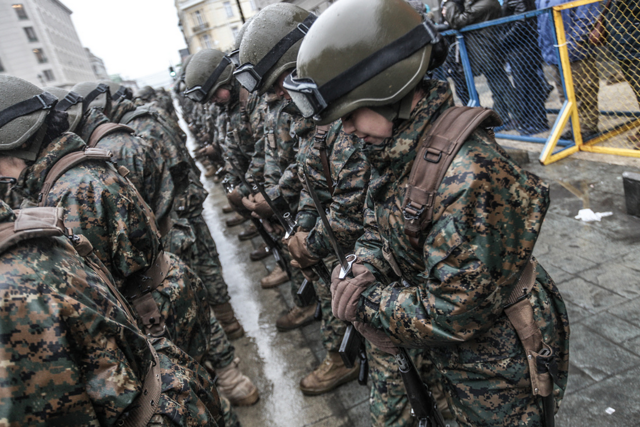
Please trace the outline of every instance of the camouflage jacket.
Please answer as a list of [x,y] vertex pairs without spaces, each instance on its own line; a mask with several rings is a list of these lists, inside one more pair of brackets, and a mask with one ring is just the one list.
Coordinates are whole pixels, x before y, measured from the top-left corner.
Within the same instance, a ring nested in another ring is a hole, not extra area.
[[[169,214],[174,196],[174,186],[172,178],[164,160],[153,148],[153,147],[141,138],[123,131],[118,131],[102,137],[97,146],[111,151],[113,155],[113,160],[119,165],[125,166],[131,173],[127,176],[136,187],[145,201],[149,204],[158,220],[168,214]],[[93,108],[86,112],[76,132],[87,143],[95,130],[99,125],[110,122],[98,109]]]
[[[541,425],[540,412],[532,396],[526,355],[514,329],[504,312],[503,308],[531,254],[549,203],[548,186],[537,177],[521,169],[513,163],[486,130],[478,129],[467,140],[449,168],[436,196],[433,223],[422,234],[419,242],[421,250],[414,249],[404,231],[404,216],[401,208],[419,137],[442,112],[453,105],[452,95],[447,83],[432,81],[408,120],[395,129],[392,137],[369,158],[380,174],[370,180],[365,213],[365,233],[356,244],[356,255],[374,274],[378,281],[364,292],[360,300],[358,319],[384,330],[394,342],[407,347],[423,348],[445,379],[444,386],[460,425],[491,426]],[[567,381],[569,325],[565,306],[557,288],[542,267],[538,265],[536,287],[529,293],[534,315],[545,341],[558,354],[559,372],[555,389],[557,401],[561,399]]]
[[[126,124],[135,130],[137,135],[144,139],[153,147],[160,152],[170,173],[175,189],[173,208],[181,216],[199,215],[202,211],[202,205],[208,194],[199,180],[199,171],[182,140],[183,133],[175,133],[172,122],[161,116],[151,107],[149,113],[135,118]],[[135,106],[130,102],[121,110],[127,112],[135,110]],[[119,117],[114,116],[114,120]]]
[[[366,193],[371,173],[371,168],[365,154],[363,141],[353,135],[347,135],[342,130],[342,124],[340,120],[332,126],[327,135],[325,142],[329,164],[331,177],[334,187],[333,195],[329,195],[329,189],[318,149],[314,147],[310,152],[306,160],[307,172],[322,204],[328,208],[328,219],[334,234],[346,254],[352,252],[356,241],[364,232],[363,217],[363,212]],[[314,214],[317,219],[307,239],[308,248],[311,254],[317,257],[322,258],[334,253],[331,243],[323,223],[318,216],[313,203],[305,186],[302,191],[298,218],[301,212],[309,212],[312,219]],[[298,220],[298,224],[304,227],[303,221]]]
[[277,206],[290,212],[294,215],[297,214],[303,177],[298,173],[299,166],[303,163],[305,150],[312,144],[315,125],[312,120],[303,118],[295,104],[289,101],[281,101],[281,103],[271,106],[265,125],[265,184],[267,193]]
[[[78,254],[67,237],[42,237],[21,242],[0,253],[0,294],[4,303],[0,308],[0,326],[3,336],[0,346],[0,358],[7,362],[0,375],[0,417],[7,426],[48,426],[52,425],[113,426],[141,394],[143,381],[153,360],[152,352],[143,333],[139,330],[128,308]],[[157,425],[186,426],[217,425],[220,415],[220,403],[213,382],[205,370],[165,338],[152,343],[159,356],[162,384],[162,392],[152,421]],[[0,223],[15,221],[14,213],[0,200]],[[94,263],[100,263],[92,254]]]
[[252,182],[254,179],[261,183],[264,182],[265,153],[264,138],[264,124],[268,110],[268,100],[269,94],[266,94],[258,99],[258,102],[251,116],[252,127],[254,130],[254,138],[255,142],[252,156],[245,178],[248,182]]
[[[66,172],[57,180],[46,200],[46,206],[59,206],[65,208],[65,222],[75,233],[84,235],[92,244],[96,253],[118,282],[138,272],[144,272],[158,255],[160,247],[159,234],[154,218],[148,216],[127,180],[120,176],[112,165],[101,161],[86,161]],[[85,145],[81,138],[71,133],[66,133],[44,148],[35,162],[23,171],[13,191],[34,203],[38,203],[39,194],[48,172],[59,159],[70,153],[84,149]]]

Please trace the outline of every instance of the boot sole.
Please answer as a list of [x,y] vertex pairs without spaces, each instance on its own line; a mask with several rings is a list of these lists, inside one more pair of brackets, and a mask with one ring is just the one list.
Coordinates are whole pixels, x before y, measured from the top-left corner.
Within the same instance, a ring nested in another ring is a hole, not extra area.
[[315,318],[312,316],[311,318],[300,324],[292,327],[287,328],[276,325],[277,330],[281,332],[285,332],[297,329],[305,326],[315,321]]
[[250,256],[251,261],[259,261],[267,257],[272,254],[269,252],[264,252],[257,256],[251,255]]
[[236,401],[231,401],[230,399],[230,403],[234,406],[251,406],[258,402],[260,396],[258,391],[256,387],[252,393],[245,397]]
[[359,366],[358,369],[354,369],[352,373],[339,379],[337,382],[323,389],[305,389],[300,384],[300,388],[303,394],[307,396],[314,396],[321,395],[334,390],[342,385],[357,379],[359,371]]

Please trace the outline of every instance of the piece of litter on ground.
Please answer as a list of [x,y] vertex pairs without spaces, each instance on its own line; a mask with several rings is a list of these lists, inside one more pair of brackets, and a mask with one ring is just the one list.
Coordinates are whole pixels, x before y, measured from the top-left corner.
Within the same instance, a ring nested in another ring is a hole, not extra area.
[[609,407],[605,410],[606,413],[610,415],[614,413],[616,409]]
[[585,222],[601,221],[601,218],[612,215],[612,212],[606,212],[598,213],[594,212],[590,209],[581,209],[578,213],[578,215],[574,217]]

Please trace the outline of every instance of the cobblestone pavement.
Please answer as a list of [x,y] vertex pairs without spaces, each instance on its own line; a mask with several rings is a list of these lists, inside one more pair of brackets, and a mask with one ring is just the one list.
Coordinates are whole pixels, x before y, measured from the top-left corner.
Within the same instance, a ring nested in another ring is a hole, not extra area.
[[[532,162],[524,166],[551,184],[552,205],[545,221],[535,254],[557,283],[568,305],[571,325],[571,367],[568,391],[556,420],[556,426],[639,426],[640,420],[640,219],[626,215],[621,175],[624,170],[640,172],[640,161],[623,166],[571,158],[543,167],[531,156]],[[323,396],[305,397],[298,391],[298,382],[324,358],[317,321],[303,329],[284,333],[276,332],[275,320],[292,306],[288,283],[271,290],[261,290],[258,281],[275,265],[271,257],[264,262],[250,262],[248,253],[260,243],[260,238],[241,243],[236,237],[244,226],[226,229],[221,207],[227,203],[220,185],[204,180],[210,195],[206,202],[205,216],[217,244],[234,307],[247,333],[246,337],[233,341],[244,371],[253,378],[261,393],[261,400],[253,407],[236,409],[244,426],[298,427],[303,426],[368,426],[368,389],[353,382]],[[573,219],[582,208],[590,208],[596,212],[612,211],[613,215],[592,224]]]

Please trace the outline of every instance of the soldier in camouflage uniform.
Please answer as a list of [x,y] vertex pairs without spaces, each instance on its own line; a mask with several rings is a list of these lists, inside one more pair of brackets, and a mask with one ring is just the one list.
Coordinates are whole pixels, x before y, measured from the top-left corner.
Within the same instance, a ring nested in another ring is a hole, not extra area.
[[[545,270],[530,257],[548,205],[548,187],[535,176],[517,167],[496,143],[491,132],[479,127],[471,134],[451,163],[435,196],[432,222],[412,243],[405,231],[411,217],[402,207],[420,137],[442,113],[453,106],[452,93],[446,83],[421,80],[427,70],[445,58],[431,53],[440,51],[433,29],[422,24],[420,16],[402,0],[376,0],[365,10],[357,0],[343,0],[330,7],[312,27],[299,50],[297,74],[284,84],[306,114],[315,116],[321,125],[342,117],[345,132],[355,134],[375,148],[367,157],[377,173],[369,183],[365,215],[365,232],[356,245],[357,262],[353,267],[353,276],[340,280],[335,271],[332,282],[333,310],[337,317],[352,322],[371,343],[393,354],[398,346],[420,348],[442,376],[446,398],[460,426],[539,426],[543,425],[542,401],[532,383],[541,373],[527,361],[529,357],[504,309],[525,269],[534,272],[533,288],[527,290],[519,301],[531,306],[534,323],[540,334],[540,346],[553,350],[545,363],[558,366],[552,388],[557,408],[567,387],[569,324],[562,296]],[[324,109],[320,102],[323,85],[348,68],[353,86],[341,88]],[[335,33],[353,23],[350,17],[358,13],[359,21],[347,45],[342,37],[336,45]],[[383,48],[395,62],[361,62]],[[422,40],[407,57],[407,41]],[[302,82],[317,88],[318,92],[301,92]],[[426,37],[400,38],[412,30]],[[385,35],[372,41],[367,32]],[[529,353],[532,360],[543,356]]]
[[[44,138],[37,133],[25,143],[28,147],[28,152],[10,145],[5,151],[6,155],[21,166],[14,173],[17,182],[12,193],[24,204],[39,202],[43,204],[64,206],[68,226],[87,237],[98,256],[113,275],[121,291],[130,298],[141,317],[142,325],[151,336],[161,336],[165,334],[188,353],[219,370],[218,374],[229,371],[233,372],[234,383],[220,384],[221,390],[230,397],[236,397],[230,391],[241,391],[252,398],[239,403],[257,400],[257,391],[249,379],[239,374],[232,348],[225,339],[209,309],[198,302],[206,300],[206,292],[198,278],[172,254],[162,252],[155,217],[129,181],[124,178],[109,164],[99,160],[86,160],[63,173],[46,194],[43,186],[46,177],[56,163],[66,155],[83,150],[86,144],[73,133],[59,134],[68,127],[67,113],[53,110]],[[16,78],[6,77],[4,83],[9,89],[6,97],[9,102],[32,95],[41,97],[42,90]],[[98,91],[86,97],[90,100],[97,93],[101,93],[93,102],[104,107],[107,99],[106,93]],[[137,305],[148,292],[139,293],[143,286],[149,286],[151,299],[144,305]],[[159,275],[154,270],[160,263],[167,263],[166,272]],[[149,276],[159,278],[158,283],[148,284]],[[20,158],[33,162],[29,167]],[[89,101],[84,100],[83,107],[89,107]]]
[[[66,235],[62,220],[62,209],[52,208],[22,209],[18,218],[4,201],[0,201],[0,225],[7,226],[18,220],[19,228],[36,229],[35,233],[10,244],[5,240],[0,253],[0,291],[3,301],[12,301],[0,307],[0,322],[3,332],[3,339],[0,345],[0,359],[7,362],[2,371],[0,390],[0,417],[5,425],[113,425],[117,420],[130,422],[139,404],[153,409],[137,425],[162,426],[181,426],[222,425],[220,402],[211,377],[198,363],[165,338],[148,339],[138,327],[129,307],[115,289],[111,277],[87,244],[76,236]],[[161,386],[156,395],[147,391],[154,375],[159,375]],[[74,247],[79,242],[86,259],[81,258]],[[0,173],[4,175],[7,164],[4,157],[0,164]],[[0,128],[0,144],[8,143],[4,133]]]
[[130,101],[123,99],[115,107],[111,121],[124,123],[134,129],[137,135],[143,138],[160,152],[173,178],[176,194],[173,204],[173,210],[178,218],[186,220],[193,229],[196,239],[192,264],[197,274],[203,281],[208,292],[208,300],[230,340],[238,338],[244,334],[244,330],[237,320],[229,302],[228,287],[222,275],[222,269],[215,244],[207,225],[202,216],[204,201],[208,194],[199,180],[199,171],[182,140],[184,134],[173,130],[174,124],[160,116],[153,107],[137,108]]
[[[312,121],[303,117],[295,105],[290,103],[281,87],[282,80],[295,65],[295,59],[300,42],[304,35],[304,28],[312,25],[316,16],[301,8],[287,4],[279,4],[269,6],[256,15],[246,31],[240,49],[240,61],[243,65],[234,72],[237,79],[250,91],[257,91],[262,94],[272,88],[284,104],[272,109],[270,116],[274,126],[270,129],[265,130],[265,174],[266,192],[278,209],[296,216],[298,226],[311,228],[315,222],[315,217],[308,218],[305,212],[298,214],[298,207],[302,185],[299,167],[304,161],[305,151],[312,143],[315,126]],[[296,295],[299,280],[293,280],[292,284],[295,306],[285,315],[278,319],[276,326],[281,330],[288,330],[300,327],[312,321],[315,308],[312,304],[304,308]],[[245,206],[264,219],[270,219],[274,213],[260,193],[242,200]],[[287,35],[291,35],[288,44],[275,53],[270,50]],[[262,69],[265,63],[271,64],[270,68]],[[255,78],[255,73],[261,73],[259,80]],[[287,249],[286,255],[289,261],[290,257]]]

